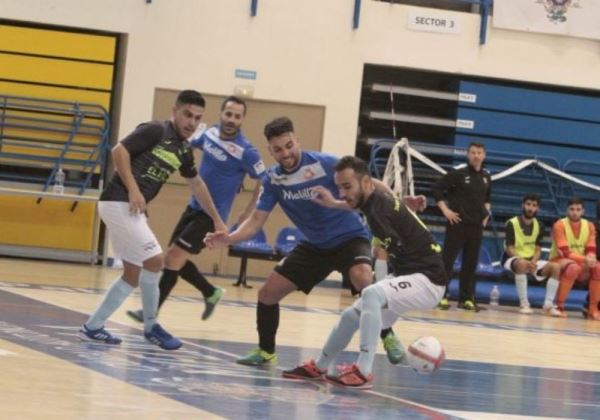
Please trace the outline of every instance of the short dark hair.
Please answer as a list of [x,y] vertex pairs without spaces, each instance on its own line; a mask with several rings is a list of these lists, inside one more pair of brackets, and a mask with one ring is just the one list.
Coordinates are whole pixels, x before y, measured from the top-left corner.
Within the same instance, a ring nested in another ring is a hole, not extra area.
[[221,109],[219,110],[223,111],[225,108],[228,102],[232,102],[243,106],[244,110],[244,115],[246,115],[247,107],[247,106],[246,102],[242,99],[238,97],[234,96],[229,96],[222,102]]
[[472,147],[486,149],[484,144],[483,143],[475,142],[471,142],[469,145],[467,150],[470,150]]
[[367,163],[363,160],[354,156],[348,155],[343,157],[338,161],[334,167],[335,172],[339,172],[346,169],[353,169],[356,175],[359,179],[366,175],[370,176],[368,167]]
[[567,208],[568,207],[570,207],[572,205],[582,205],[583,207],[584,203],[583,200],[579,197],[573,197],[568,200]]
[[522,200],[523,205],[526,201],[530,201],[537,202],[538,206],[540,204],[541,200],[539,195],[534,193],[529,193],[525,194]]
[[206,103],[204,97],[198,92],[194,90],[182,90],[178,95],[176,101],[176,107],[185,104],[196,105],[204,108]]
[[264,134],[267,139],[268,140],[286,133],[294,132],[293,122],[287,117],[279,117],[266,124],[264,128]]

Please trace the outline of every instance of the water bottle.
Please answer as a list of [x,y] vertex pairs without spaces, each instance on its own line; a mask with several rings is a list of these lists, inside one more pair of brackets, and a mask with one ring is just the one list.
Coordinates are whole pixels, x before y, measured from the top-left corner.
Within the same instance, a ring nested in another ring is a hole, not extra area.
[[57,172],[55,173],[54,177],[53,192],[57,194],[63,194],[64,192],[64,188],[65,174],[62,169],[63,168],[59,168]]
[[493,307],[498,307],[499,305],[500,293],[499,289],[497,285],[494,285],[490,293],[490,306]]

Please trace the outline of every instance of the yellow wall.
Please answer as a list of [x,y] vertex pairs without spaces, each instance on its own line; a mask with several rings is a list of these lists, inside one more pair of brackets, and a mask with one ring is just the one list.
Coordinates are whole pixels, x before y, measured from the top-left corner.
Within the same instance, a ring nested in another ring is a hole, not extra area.
[[[34,28],[5,23],[0,26],[0,95],[19,96],[98,104],[109,112],[116,64],[117,35],[83,33],[69,30]],[[0,243],[21,246],[43,247],[82,251],[93,251],[96,245],[92,243],[96,208],[92,202],[79,203],[74,212],[69,211],[73,202],[61,200],[45,199],[39,204],[31,197],[0,196]],[[59,157],[62,146],[69,136],[69,131],[53,132],[56,128],[65,129],[64,123],[70,123],[72,117],[61,116],[51,112],[25,112],[12,109],[6,111],[12,122],[21,122],[20,118],[37,118],[47,120],[43,123],[36,123],[42,130],[33,130],[25,128],[4,128],[2,137],[12,140],[12,144],[2,144],[2,153],[16,153],[32,157],[15,159],[5,155],[0,158],[0,164],[36,167],[52,167],[53,163],[36,161],[36,157]],[[74,143],[97,145],[101,137],[81,133],[74,137]],[[75,147],[64,156],[68,159],[88,159],[89,151],[78,151]],[[87,118],[83,121],[91,126],[85,129],[95,132],[104,124],[104,120]],[[75,166],[65,163],[63,169],[81,169],[81,165]]]

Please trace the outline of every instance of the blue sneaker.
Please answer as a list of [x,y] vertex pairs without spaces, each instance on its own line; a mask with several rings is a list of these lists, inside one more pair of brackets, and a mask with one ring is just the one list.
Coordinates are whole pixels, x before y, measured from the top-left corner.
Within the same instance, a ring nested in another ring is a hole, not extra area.
[[78,336],[81,340],[85,341],[89,341],[100,342],[107,344],[116,345],[120,344],[123,340],[118,337],[114,336],[104,329],[103,327],[95,330],[90,330],[84,323],[78,332]]
[[182,346],[182,342],[176,338],[171,335],[166,331],[156,322],[150,331],[144,333],[146,340],[166,350],[176,350]]

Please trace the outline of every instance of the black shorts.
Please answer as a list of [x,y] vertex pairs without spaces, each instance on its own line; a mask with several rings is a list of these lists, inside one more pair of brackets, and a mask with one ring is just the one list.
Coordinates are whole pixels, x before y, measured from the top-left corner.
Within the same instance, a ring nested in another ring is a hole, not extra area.
[[207,214],[202,211],[196,210],[188,206],[184,211],[172,234],[169,245],[174,244],[192,254],[198,254],[205,246],[203,241],[206,233],[214,231],[214,222]]
[[371,247],[369,239],[358,237],[350,240],[334,248],[326,249],[316,248],[305,242],[301,242],[291,253],[279,262],[275,269],[277,273],[285,277],[295,284],[297,288],[308,295],[314,286],[323,280],[333,271],[339,271],[344,276],[349,276],[350,268],[358,264],[371,264]]

